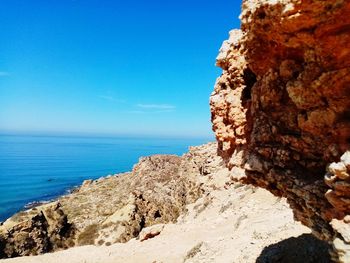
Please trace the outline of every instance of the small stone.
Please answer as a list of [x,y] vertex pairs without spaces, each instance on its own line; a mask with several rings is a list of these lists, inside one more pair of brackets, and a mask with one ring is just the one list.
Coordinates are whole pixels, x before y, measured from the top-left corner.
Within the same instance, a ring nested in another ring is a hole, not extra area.
[[350,225],[346,223],[347,222],[341,220],[333,219],[330,224],[331,224],[334,229],[343,237],[346,242],[350,243]]
[[350,151],[346,151],[341,157],[341,159],[340,159],[343,164],[348,168],[346,169],[350,169]]
[[337,163],[333,163],[329,165],[328,169],[329,171],[337,176],[342,179],[345,179],[349,177],[350,176],[346,173],[347,171],[345,164],[341,162]]
[[163,224],[157,224],[159,225],[154,225],[150,227],[143,229],[139,235],[139,238],[141,242],[146,240],[149,239],[153,238],[161,233],[161,232],[164,228],[165,225]]

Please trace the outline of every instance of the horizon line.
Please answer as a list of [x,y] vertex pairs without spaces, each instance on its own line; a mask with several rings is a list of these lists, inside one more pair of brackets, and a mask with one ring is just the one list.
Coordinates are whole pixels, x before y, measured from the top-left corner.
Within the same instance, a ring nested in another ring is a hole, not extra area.
[[209,139],[215,142],[215,137],[214,133],[205,135],[203,134],[199,135],[191,134],[193,135],[181,134],[151,134],[147,133],[143,134],[117,133],[104,133],[98,132],[64,131],[26,131],[4,130],[0,130],[0,136],[26,136],[41,137],[39,136],[48,137],[68,137],[103,138],[141,138],[139,139],[146,138],[173,139]]

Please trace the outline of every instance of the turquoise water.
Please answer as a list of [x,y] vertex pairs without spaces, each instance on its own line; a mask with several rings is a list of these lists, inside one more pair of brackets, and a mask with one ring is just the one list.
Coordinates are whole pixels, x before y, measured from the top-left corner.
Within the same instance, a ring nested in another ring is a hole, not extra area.
[[78,185],[85,179],[94,179],[99,177],[131,170],[133,165],[138,161],[139,157],[155,154],[175,154],[180,155],[187,151],[189,146],[202,144],[209,141],[204,139],[160,139],[124,138],[68,137],[36,136],[0,135],[0,222],[21,209],[27,204],[34,201],[41,201],[50,200],[65,193],[73,187]]

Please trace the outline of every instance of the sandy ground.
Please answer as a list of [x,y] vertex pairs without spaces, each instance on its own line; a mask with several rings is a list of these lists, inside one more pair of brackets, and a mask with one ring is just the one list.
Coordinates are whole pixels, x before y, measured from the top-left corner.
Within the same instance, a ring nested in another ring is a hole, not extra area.
[[[277,247],[281,248],[280,244],[293,243],[300,244],[299,248],[287,247],[289,250],[293,249],[300,250],[303,242],[310,242],[311,235],[302,235],[310,233],[309,229],[294,221],[291,210],[283,199],[277,198],[265,190],[247,186],[235,185],[227,189],[217,190],[200,199],[195,203],[188,206],[188,212],[180,217],[176,224],[169,224],[162,226],[154,226],[144,230],[148,232],[156,228],[163,228],[160,234],[144,241],[133,239],[126,243],[100,247],[90,246],[77,247],[64,251],[33,257],[27,257],[3,260],[0,262],[9,263],[83,263],[158,262],[236,262],[271,262],[264,259],[270,252],[281,259],[283,256]],[[303,257],[309,252],[295,251]],[[289,262],[300,262],[296,259]],[[282,260],[273,262],[288,262]]]

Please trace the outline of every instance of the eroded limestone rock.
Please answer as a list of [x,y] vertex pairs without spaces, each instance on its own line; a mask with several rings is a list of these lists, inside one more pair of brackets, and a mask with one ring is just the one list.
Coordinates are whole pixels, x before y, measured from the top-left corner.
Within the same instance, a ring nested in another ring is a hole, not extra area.
[[[261,0],[243,0],[241,19],[242,23],[241,30],[231,30],[229,40],[225,41],[217,59],[217,65],[223,69],[223,73],[217,81],[210,100],[213,127],[219,144],[219,152],[229,168],[243,167],[247,170],[245,176],[239,175],[240,180],[266,188],[277,195],[287,197],[296,219],[309,226],[317,237],[331,241],[339,237],[339,232],[329,223],[334,219],[342,220],[349,212],[349,186],[344,162],[330,165],[329,170],[333,174],[328,174],[324,182],[327,165],[333,162],[339,162],[341,155],[349,149],[350,129],[350,2],[342,0],[338,1]],[[347,152],[342,159],[349,159]]]
[[15,216],[6,221],[0,229],[0,255],[2,258],[11,257],[36,255],[48,252],[67,248],[74,245],[73,238],[75,231],[74,227],[68,222],[66,214],[62,210],[60,203],[55,203],[32,209],[26,212],[26,216],[22,215],[24,218],[20,219],[21,216]]

